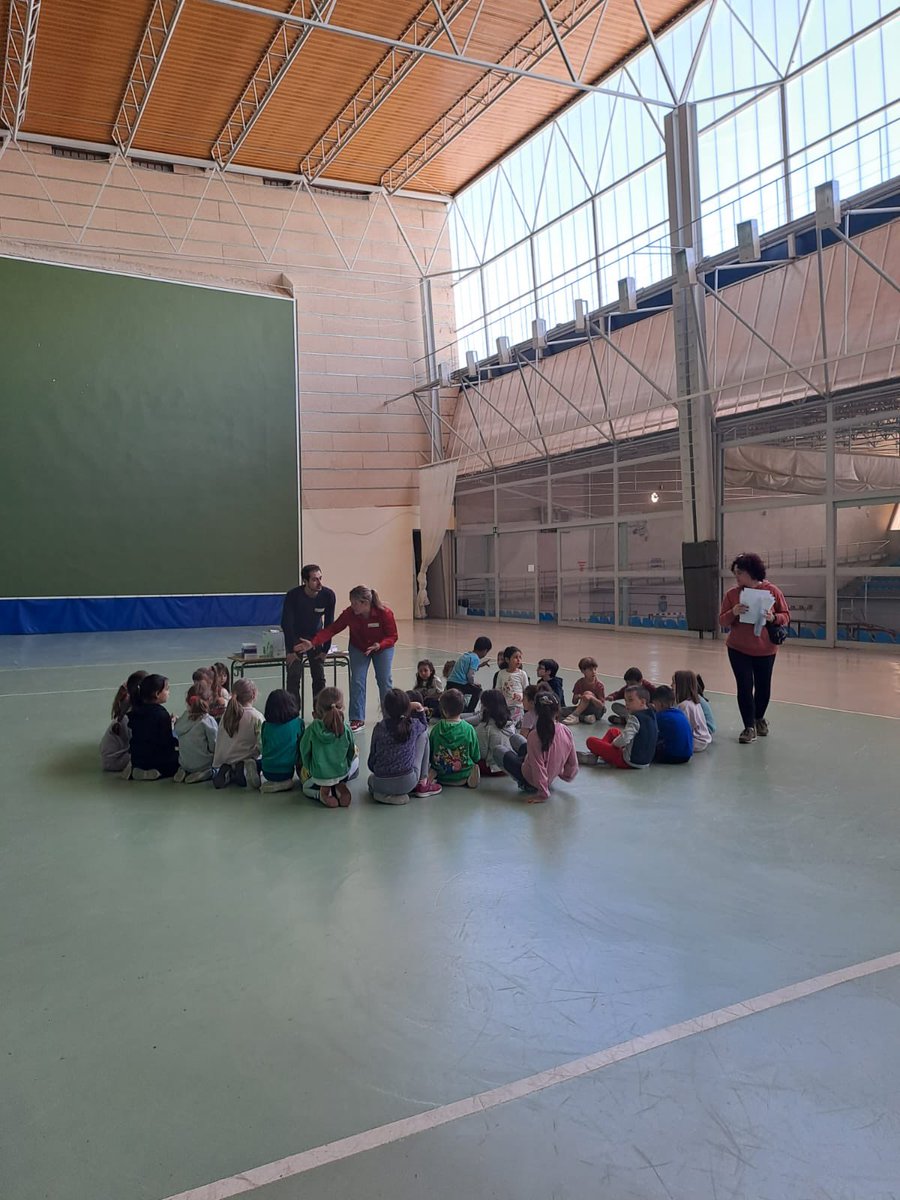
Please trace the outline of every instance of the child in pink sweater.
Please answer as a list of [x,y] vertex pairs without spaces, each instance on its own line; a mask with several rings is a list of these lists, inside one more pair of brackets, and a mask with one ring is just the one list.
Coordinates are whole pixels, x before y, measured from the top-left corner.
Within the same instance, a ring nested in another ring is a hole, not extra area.
[[569,782],[577,776],[578,766],[572,734],[566,726],[557,723],[560,706],[555,693],[548,691],[535,695],[534,706],[537,717],[535,726],[529,733],[525,744],[518,751],[508,750],[502,755],[502,768],[517,781],[519,790],[527,794],[529,803],[540,803],[548,798],[550,786],[557,777]]

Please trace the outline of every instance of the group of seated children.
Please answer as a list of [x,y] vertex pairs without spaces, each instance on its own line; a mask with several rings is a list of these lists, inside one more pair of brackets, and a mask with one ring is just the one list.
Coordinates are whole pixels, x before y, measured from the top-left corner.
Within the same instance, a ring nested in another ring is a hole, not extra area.
[[[509,646],[499,655],[492,688],[485,690],[475,681],[476,671],[488,665],[491,639],[479,636],[472,651],[445,665],[446,687],[429,659],[418,662],[414,690],[389,689],[382,702],[382,718],[373,729],[368,759],[370,795],[384,804],[406,804],[412,796],[435,795],[445,786],[477,787],[482,775],[510,775],[531,803],[545,801],[554,778],[572,780],[581,765],[605,763],[624,769],[642,769],[653,763],[685,763],[709,746],[716,726],[699,677],[692,670],[675,671],[671,687],[653,685],[637,667],[626,670],[623,686],[607,697],[593,657],[579,660],[580,678],[573,688],[573,705],[566,707],[557,661],[547,658],[538,661],[538,683],[530,684],[519,647]],[[346,807],[352,802],[348,783],[359,773],[359,756],[339,688],[323,688],[314,701],[314,720],[304,724],[296,696],[280,688],[269,693],[263,714],[255,707],[258,691],[251,679],[237,679],[229,695],[227,667],[219,663],[195,670],[183,713],[176,719],[166,710],[170,685],[165,675],[135,671],[117,691],[100,749],[103,767],[128,779],[149,781],[167,778],[190,784],[211,780],[217,789],[233,784],[269,792],[290,790],[298,774],[304,793],[329,808]],[[576,754],[570,725],[597,723],[609,702],[611,728],[602,738],[588,737],[586,752]]]
[[263,714],[255,706],[259,690],[250,679],[236,679],[230,696],[226,688],[227,668],[218,663],[211,668],[198,668],[187,691],[184,711],[176,720],[165,707],[170,695],[167,677],[139,670],[128,677],[114,698],[111,721],[100,744],[103,769],[117,772],[125,779],[148,781],[168,778],[190,784],[211,780],[218,789],[232,784],[272,792],[292,789],[298,772],[305,793],[328,807],[348,806],[351,798],[347,782],[359,772],[359,761],[353,735],[345,718],[343,695],[337,688],[324,688],[315,700],[315,719],[305,727],[296,696],[280,688],[269,693]]

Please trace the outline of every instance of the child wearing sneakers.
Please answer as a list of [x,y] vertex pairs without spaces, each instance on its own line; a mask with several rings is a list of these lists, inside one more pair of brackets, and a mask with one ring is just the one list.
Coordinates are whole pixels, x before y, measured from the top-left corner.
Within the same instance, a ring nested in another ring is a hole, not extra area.
[[549,788],[556,777],[570,782],[578,773],[578,763],[572,735],[568,728],[558,723],[559,703],[553,691],[540,692],[535,699],[537,718],[535,727],[529,734],[524,747],[506,752],[501,760],[504,770],[517,780],[519,790],[527,794],[529,803],[541,803],[549,797]]
[[260,750],[260,734],[264,717],[254,706],[258,695],[257,685],[248,679],[237,679],[234,684],[234,689],[225,709],[216,743],[213,762],[213,783],[216,788],[223,788],[232,783],[244,788],[249,781],[251,786],[259,787],[257,762]]
[[699,702],[696,674],[688,669],[674,672],[672,680],[676,703],[689,721],[693,735],[693,753],[703,752],[711,744],[712,738]]
[[475,672],[488,663],[487,657],[493,645],[489,638],[482,636],[475,640],[473,650],[460,655],[451,667],[447,680],[447,688],[454,688],[468,698],[466,711],[474,712],[483,687],[475,682]]
[[625,689],[626,726],[620,731],[611,728],[603,739],[589,736],[586,743],[587,753],[579,756],[579,761],[584,765],[595,765],[599,761],[624,769],[644,769],[653,762],[658,740],[658,729],[655,711],[649,707],[650,695],[645,688],[634,685]]
[[122,772],[122,777],[137,780],[156,780],[174,776],[179,767],[177,741],[173,733],[172,717],[165,707],[169,694],[169,680],[164,676],[152,673],[144,677],[134,695],[134,702],[128,717],[131,737],[130,748],[130,764]]
[[291,790],[294,786],[296,766],[299,760],[299,749],[304,730],[304,723],[299,714],[299,702],[297,696],[284,689],[274,689],[267,698],[264,713],[264,722],[260,736],[261,761],[260,766],[260,791],[267,793]]
[[624,726],[627,722],[628,715],[627,706],[624,702],[626,690],[631,687],[639,687],[644,689],[650,696],[655,689],[656,685],[644,678],[642,670],[636,667],[632,667],[625,670],[623,687],[612,693],[609,697],[611,711],[608,722],[613,725]]
[[539,683],[547,683],[556,696],[561,708],[565,705],[563,682],[558,676],[559,665],[556,660],[549,658],[543,658],[537,662],[537,674]]
[[410,699],[403,689],[393,688],[387,691],[382,702],[383,717],[373,729],[368,760],[369,775],[368,788],[373,798],[380,803],[399,805],[408,803],[411,795],[422,796],[439,794],[442,790],[439,784],[429,780],[430,746],[428,731],[428,714],[423,704]]
[[185,711],[177,720],[174,729],[178,742],[179,767],[174,776],[175,781],[193,784],[211,779],[214,754],[218,733],[218,726],[210,711],[211,692],[207,683],[202,681],[194,684],[187,690]]
[[582,657],[577,664],[583,676],[574,684],[572,693],[573,705],[563,710],[564,724],[575,725],[579,723],[593,724],[605,713],[605,688],[597,675],[598,663],[593,657]]
[[351,725],[346,721],[343,695],[339,688],[326,687],[316,697],[314,710],[315,718],[306,729],[300,742],[300,755],[304,794],[329,808],[348,807],[352,800],[347,783],[359,773],[359,758]]
[[440,700],[441,719],[432,727],[429,736],[431,751],[431,769],[429,779],[445,786],[466,786],[477,789],[480,779],[479,765],[480,751],[478,738],[473,726],[461,719],[465,704],[463,694],[449,687]]
[[524,690],[529,684],[528,674],[522,668],[522,652],[518,647],[509,646],[502,652],[506,665],[498,672],[495,687],[502,692],[507,701],[514,724],[518,727],[521,723],[524,712],[523,700]]
[[482,693],[479,711],[464,718],[475,729],[480,751],[479,767],[482,776],[492,776],[505,773],[498,766],[507,750],[525,745],[525,738],[515,731],[507,703],[501,692],[496,689],[488,689]]
[[435,667],[432,661],[423,659],[418,662],[416,672],[415,690],[419,693],[420,700],[430,717],[439,718],[439,699],[444,690],[444,681],[436,672]]

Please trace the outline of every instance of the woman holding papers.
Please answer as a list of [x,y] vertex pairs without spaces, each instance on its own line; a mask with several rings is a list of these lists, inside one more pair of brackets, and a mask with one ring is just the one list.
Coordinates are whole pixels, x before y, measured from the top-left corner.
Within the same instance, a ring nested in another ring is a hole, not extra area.
[[769,733],[765,715],[770,699],[772,673],[778,646],[784,639],[784,628],[790,623],[790,613],[785,597],[779,588],[767,581],[765,564],[757,553],[739,554],[731,565],[736,584],[725,594],[720,614],[720,625],[729,630],[726,642],[730,664],[736,680],[738,703],[744,726],[739,738],[740,744],[748,744]]

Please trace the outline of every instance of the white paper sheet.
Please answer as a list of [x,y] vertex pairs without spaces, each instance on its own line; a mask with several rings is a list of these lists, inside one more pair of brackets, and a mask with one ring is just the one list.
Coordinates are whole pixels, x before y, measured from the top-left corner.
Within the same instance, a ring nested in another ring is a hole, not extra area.
[[747,606],[748,611],[740,615],[740,623],[754,624],[754,633],[759,636],[765,623],[765,615],[774,604],[774,596],[766,589],[745,588],[740,593],[740,603]]

